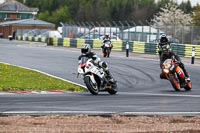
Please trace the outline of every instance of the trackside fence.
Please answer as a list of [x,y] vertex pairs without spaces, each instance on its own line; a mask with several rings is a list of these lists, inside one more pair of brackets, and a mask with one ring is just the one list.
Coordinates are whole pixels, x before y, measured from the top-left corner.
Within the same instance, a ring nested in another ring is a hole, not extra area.
[[[61,46],[75,48],[81,48],[82,44],[85,43],[89,43],[93,49],[101,49],[102,41],[100,40],[89,40],[81,39],[63,38],[44,38],[28,37],[24,38],[20,36],[17,36],[16,39],[19,40],[29,41],[42,42],[47,43],[48,46]],[[156,43],[151,43],[136,41],[129,41],[115,40],[117,41],[113,41],[113,50],[118,51],[126,51],[126,47],[127,41],[129,44],[129,48],[130,52],[140,53],[149,54],[158,54],[158,44]],[[182,44],[172,43],[172,50],[177,54],[182,57],[192,57],[192,50],[195,49],[195,58],[200,58],[200,45]]]

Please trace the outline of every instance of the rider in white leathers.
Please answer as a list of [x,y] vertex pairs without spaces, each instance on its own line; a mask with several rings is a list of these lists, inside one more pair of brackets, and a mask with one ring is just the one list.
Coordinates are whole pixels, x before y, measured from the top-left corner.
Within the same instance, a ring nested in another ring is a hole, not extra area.
[[110,82],[114,82],[114,81],[111,74],[110,75],[110,71],[108,69],[107,63],[101,60],[100,57],[99,57],[93,52],[91,52],[91,48],[90,44],[83,44],[82,49],[81,47],[81,52],[82,54],[78,57],[79,63],[82,57],[85,57],[92,58],[95,64],[102,68],[103,68],[103,69],[108,76],[109,77],[107,77]]

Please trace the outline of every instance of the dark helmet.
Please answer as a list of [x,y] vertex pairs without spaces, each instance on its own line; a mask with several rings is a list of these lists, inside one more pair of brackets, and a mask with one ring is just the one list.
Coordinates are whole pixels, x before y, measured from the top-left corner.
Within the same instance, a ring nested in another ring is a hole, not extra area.
[[91,48],[90,44],[83,44],[81,49],[81,53],[88,54],[90,51],[91,53]]
[[160,43],[167,43],[168,42],[168,38],[167,38],[166,34],[162,34],[160,38]]

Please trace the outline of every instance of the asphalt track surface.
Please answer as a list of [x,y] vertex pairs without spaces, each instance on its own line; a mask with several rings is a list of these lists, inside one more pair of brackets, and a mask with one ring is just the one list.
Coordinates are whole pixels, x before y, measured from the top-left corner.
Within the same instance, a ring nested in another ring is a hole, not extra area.
[[[78,93],[72,93],[68,92],[60,93],[48,93],[26,94],[8,94],[4,92],[0,93],[0,115],[23,114],[41,115],[56,114],[90,114],[94,115],[105,114],[140,115],[190,115],[192,116],[200,114],[200,92],[199,88],[200,84],[200,60],[195,58],[195,64],[191,64],[191,59],[187,58],[182,58],[188,71],[191,76],[191,80],[193,84],[192,90],[187,92],[183,90],[179,92],[174,91],[170,83],[166,80],[161,80],[159,77],[160,71],[158,59],[157,55],[151,55],[130,53],[130,57],[124,57],[126,56],[125,52],[119,52],[113,51],[110,58],[102,58],[100,50],[94,50],[102,59],[108,63],[110,71],[117,81],[119,92],[115,95],[110,95],[106,92],[101,92],[96,96],[92,95],[88,92]],[[77,69],[78,57],[80,54],[80,50],[78,49],[59,47],[50,47],[40,43],[35,43],[19,41],[10,41],[2,39],[0,42],[0,62],[6,63],[40,71],[84,86],[83,80],[76,77]]]

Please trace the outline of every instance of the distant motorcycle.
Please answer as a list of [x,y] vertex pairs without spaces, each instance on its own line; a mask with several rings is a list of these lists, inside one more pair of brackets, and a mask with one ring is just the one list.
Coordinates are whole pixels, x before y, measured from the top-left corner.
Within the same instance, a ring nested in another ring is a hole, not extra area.
[[91,94],[96,95],[101,91],[106,91],[110,94],[112,95],[117,93],[118,90],[116,81],[110,83],[107,77],[107,75],[102,68],[97,67],[94,63],[92,59],[88,59],[87,57],[83,57],[82,56],[81,61],[78,67],[78,73],[77,78],[80,75],[82,75],[82,77],[87,88],[90,92]]
[[187,91],[191,90],[192,88],[192,83],[189,81],[187,81],[183,70],[182,69],[178,64],[179,63],[176,63],[174,59],[166,59],[163,63],[163,65],[162,70],[168,80],[169,80],[175,91],[180,91],[182,87],[183,88]]
[[103,57],[110,57],[111,50],[113,46],[112,47],[112,42],[110,40],[106,40],[104,43],[104,44],[102,48],[103,53]]

